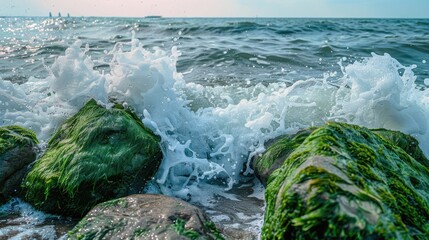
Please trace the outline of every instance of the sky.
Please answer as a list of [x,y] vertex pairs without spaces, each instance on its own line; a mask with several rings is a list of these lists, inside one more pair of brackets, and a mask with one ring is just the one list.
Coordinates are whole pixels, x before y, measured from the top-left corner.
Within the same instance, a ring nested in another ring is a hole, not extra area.
[[107,16],[130,17],[142,17],[150,15],[159,15],[165,17],[358,17],[381,18],[429,18],[429,0],[2,0],[0,7],[0,16],[48,16],[49,11],[56,16],[60,11],[64,17],[68,13],[72,16]]

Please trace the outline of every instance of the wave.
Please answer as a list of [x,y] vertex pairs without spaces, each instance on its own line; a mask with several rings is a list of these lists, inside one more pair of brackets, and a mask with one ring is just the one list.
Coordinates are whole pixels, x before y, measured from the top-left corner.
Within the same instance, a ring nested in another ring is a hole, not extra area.
[[[267,141],[283,134],[291,134],[305,127],[323,124],[328,121],[343,121],[373,128],[387,128],[412,134],[418,139],[425,154],[429,154],[428,126],[429,104],[429,90],[417,83],[416,65],[405,66],[388,54],[378,55],[374,53],[369,57],[359,60],[343,59],[339,64],[337,73],[327,71],[321,78],[299,76],[300,80],[291,80],[286,73],[279,73],[285,81],[261,82],[239,79],[240,73],[233,79],[224,79],[211,84],[205,80],[188,82],[186,73],[178,72],[179,59],[187,59],[189,52],[181,53],[175,46],[168,53],[156,47],[148,51],[143,45],[134,35],[128,42],[116,43],[110,51],[97,51],[107,62],[91,59],[91,48],[78,40],[69,46],[51,63],[44,63],[48,77],[42,78],[33,76],[19,84],[0,79],[0,125],[17,124],[34,130],[44,146],[53,132],[65,119],[78,111],[88,99],[94,98],[100,104],[110,108],[109,98],[130,106],[137,113],[145,124],[160,136],[164,158],[149,191],[159,192],[208,206],[213,205],[215,196],[230,199],[237,199],[229,189],[249,181],[252,170],[249,165],[252,157],[263,152]],[[247,61],[257,64],[275,61],[299,64],[298,58],[282,58],[275,60],[276,55],[254,56],[239,48],[225,54],[220,47],[214,55],[200,56],[198,60],[206,58],[203,62],[195,61],[188,64],[219,64],[217,58],[228,58],[232,61]],[[112,43],[108,40],[98,40],[106,46]],[[231,71],[241,71],[231,62]]]
[[248,84],[230,84],[211,86],[185,81],[185,76],[175,69],[181,54],[175,46],[169,53],[158,49],[150,51],[143,48],[139,40],[133,37],[130,43],[118,43],[106,56],[110,58],[109,70],[105,72],[94,70],[95,63],[88,56],[88,51],[79,40],[67,48],[64,55],[58,57],[51,66],[46,67],[49,73],[47,78],[30,77],[28,81],[20,85],[0,79],[0,113],[1,125],[17,124],[34,130],[40,139],[46,142],[55,129],[69,116],[77,112],[90,97],[109,108],[111,98],[131,106],[141,117],[143,122],[162,138],[161,146],[165,157],[156,178],[156,183],[163,193],[194,201],[209,202],[207,193],[200,190],[210,184],[213,194],[223,194],[235,184],[239,183],[243,176],[252,172],[249,166],[251,158],[265,150],[264,142],[283,134],[293,133],[304,127],[323,124],[327,121],[343,121],[373,128],[385,128],[402,131],[417,137],[425,154],[429,154],[428,126],[429,110],[429,90],[416,86],[415,66],[404,66],[388,54],[372,56],[350,64],[340,63],[341,72],[333,79],[334,73],[327,73],[321,78],[310,78],[288,83],[283,82]]

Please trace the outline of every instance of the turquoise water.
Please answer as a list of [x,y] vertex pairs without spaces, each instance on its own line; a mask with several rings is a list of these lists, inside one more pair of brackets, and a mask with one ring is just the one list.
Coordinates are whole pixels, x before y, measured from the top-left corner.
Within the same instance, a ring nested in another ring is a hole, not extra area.
[[[117,99],[133,108],[145,124],[161,137],[164,158],[159,171],[146,191],[179,197],[205,208],[215,222],[228,228],[245,230],[257,238],[263,218],[263,188],[254,178],[250,164],[252,158],[265,150],[265,142],[280,135],[293,133],[304,127],[322,124],[327,121],[343,121],[373,128],[386,128],[403,131],[416,137],[425,153],[429,154],[429,66],[429,19],[203,19],[80,18],[0,18],[0,125],[17,124],[34,130],[44,146],[55,129],[69,116],[77,112],[87,100],[92,98],[109,107],[109,99]],[[18,200],[2,208],[37,219],[47,218],[42,213],[28,214],[30,206]],[[28,232],[37,232],[37,227],[24,220],[19,229],[0,224],[0,231],[19,231],[22,237]],[[48,239],[56,239],[53,227],[42,225]]]

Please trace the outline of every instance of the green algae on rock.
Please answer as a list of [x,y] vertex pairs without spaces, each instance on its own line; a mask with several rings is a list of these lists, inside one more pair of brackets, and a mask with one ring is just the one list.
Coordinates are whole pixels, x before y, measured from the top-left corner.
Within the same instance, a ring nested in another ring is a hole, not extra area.
[[389,141],[393,144],[401,148],[409,155],[419,162],[427,167],[429,167],[429,161],[425,156],[422,150],[420,149],[418,141],[413,137],[411,136],[398,131],[389,130],[383,129],[371,129],[372,132],[377,134],[383,138]]
[[33,131],[31,131],[18,126],[7,126],[3,127],[0,127],[0,204],[4,203],[12,197],[19,195],[21,189],[20,185],[27,171],[27,166],[34,161],[35,161],[37,153],[37,147],[38,141]]
[[[411,156],[404,151],[404,146],[396,146],[402,136],[392,131],[387,134],[377,130],[372,131],[365,128],[343,123],[329,123],[316,129],[303,140],[289,137],[272,145],[258,161],[263,163],[266,157],[268,162],[282,155],[277,153],[287,151],[283,165],[270,176],[265,194],[267,203],[264,225],[262,231],[262,239],[426,239],[429,235],[429,169],[423,162],[427,158],[413,159],[423,156],[418,153]],[[294,147],[289,150],[281,150],[281,146]]]
[[276,139],[268,143],[269,146],[275,143],[273,147],[269,147],[267,151],[264,153],[264,157],[255,158],[252,162],[252,168],[256,170],[255,173],[256,175],[266,187],[269,177],[273,177],[272,173],[282,165],[284,161],[293,151],[295,149],[316,129],[314,128],[307,129],[302,130],[295,134],[291,136],[285,136],[280,139]]
[[145,182],[153,176],[161,161],[162,155],[159,143],[159,138],[146,128],[134,114],[120,106],[116,106],[111,109],[107,109],[100,106],[92,99],[76,114],[66,121],[54,135],[49,142],[47,150],[41,158],[37,160],[33,168],[26,177],[24,185],[27,191],[26,200],[45,211],[62,215],[82,216],[98,203],[138,192],[144,187]]
[[162,195],[144,194],[137,194],[99,204],[90,211],[68,234],[68,239],[77,239],[81,240],[90,239],[154,239],[211,239],[222,240],[222,236],[215,226],[200,209],[182,200]]

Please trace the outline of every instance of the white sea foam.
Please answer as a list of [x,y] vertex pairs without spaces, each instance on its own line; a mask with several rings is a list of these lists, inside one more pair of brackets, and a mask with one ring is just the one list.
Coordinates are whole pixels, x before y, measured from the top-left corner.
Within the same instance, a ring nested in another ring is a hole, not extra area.
[[344,74],[342,81],[341,86],[335,95],[335,102],[330,111],[331,119],[348,122],[372,128],[384,128],[401,131],[412,135],[419,140],[420,146],[426,155],[429,155],[428,127],[429,111],[429,89],[422,90],[418,88],[415,81],[416,77],[412,71],[416,66],[404,66],[388,54],[380,55],[372,54],[372,57],[365,59],[361,62],[356,62],[343,68]]
[[86,51],[81,49],[81,42],[78,41],[67,49],[64,56],[59,56],[53,65],[45,68],[50,72],[50,76],[45,79],[39,79],[32,77],[24,84],[20,85],[0,80],[0,115],[2,120],[1,125],[20,125],[26,127],[35,131],[38,137],[42,140],[47,140],[52,133],[67,117],[76,112],[82,107],[85,102],[92,98],[96,99],[102,103],[107,103],[107,94],[104,76],[98,72],[93,70],[93,65],[90,59],[85,54]]
[[53,65],[46,68],[52,73],[45,79],[30,78],[28,82],[20,85],[0,80],[0,116],[2,125],[17,124],[33,129],[41,140],[46,141],[66,117],[78,111],[88,99],[95,98],[99,103],[107,105],[109,97],[132,107],[142,118],[144,123],[160,135],[164,159],[155,178],[163,193],[209,204],[212,194],[227,195],[225,191],[240,181],[241,172],[252,173],[248,163],[252,157],[265,151],[264,142],[282,134],[296,132],[299,128],[322,124],[329,120],[344,121],[374,128],[382,127],[403,131],[418,138],[425,153],[429,154],[429,141],[427,128],[429,91],[416,88],[413,66],[407,67],[402,65],[389,55],[376,55],[343,67],[343,75],[335,84],[329,81],[329,74],[322,78],[302,79],[289,86],[284,83],[261,84],[240,86],[229,85],[212,87],[184,81],[184,76],[176,71],[176,63],[181,53],[174,47],[169,53],[160,49],[146,50],[136,38],[130,43],[117,44],[109,54],[112,58],[109,72],[103,73],[93,70],[93,63],[79,41],[68,48],[63,56],[58,57]]

